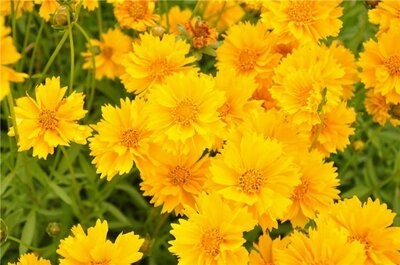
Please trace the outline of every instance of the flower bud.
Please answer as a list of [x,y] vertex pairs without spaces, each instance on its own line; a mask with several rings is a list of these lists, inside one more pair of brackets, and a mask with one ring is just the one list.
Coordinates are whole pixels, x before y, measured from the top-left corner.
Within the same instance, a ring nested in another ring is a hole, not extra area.
[[53,25],[58,26],[64,26],[68,24],[68,13],[69,11],[67,6],[63,5],[62,5],[58,7],[53,16]]
[[365,0],[365,2],[370,9],[371,7],[371,9],[376,7],[379,3],[381,0]]
[[4,219],[0,219],[0,244],[4,243],[7,239],[8,235],[8,230],[6,225],[4,221],[2,220]]
[[60,233],[61,229],[60,224],[57,222],[50,222],[47,227],[46,232],[47,232],[49,236],[54,237],[58,235]]
[[353,149],[357,151],[361,151],[364,147],[365,144],[364,143],[362,140],[357,140],[353,142],[352,145]]
[[158,37],[162,37],[165,32],[165,29],[163,27],[159,26],[156,26],[151,29],[152,35]]

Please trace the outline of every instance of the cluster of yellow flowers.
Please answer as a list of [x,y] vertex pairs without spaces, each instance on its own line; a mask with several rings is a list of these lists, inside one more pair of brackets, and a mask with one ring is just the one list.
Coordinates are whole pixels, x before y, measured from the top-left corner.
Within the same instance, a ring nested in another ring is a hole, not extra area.
[[[337,40],[327,44],[326,38],[338,36],[342,23],[341,0],[319,1],[244,1],[248,9],[259,9],[262,18],[255,23],[239,22],[244,14],[242,7],[233,1],[202,2],[199,7],[204,17],[196,20],[190,10],[173,7],[163,16],[155,14],[156,1],[114,1],[114,14],[120,27],[111,28],[97,40],[92,40],[83,56],[85,60],[84,69],[95,70],[96,78],[120,79],[127,91],[135,95],[134,99],[121,99],[119,106],[105,105],[101,107],[102,118],[96,125],[82,125],[78,123],[85,115],[83,93],[73,92],[66,96],[67,87],[60,87],[60,77],[49,78],[36,87],[35,100],[28,95],[17,99],[15,108],[16,124],[9,132],[9,136],[18,136],[19,151],[33,149],[33,156],[46,159],[58,145],[67,146],[72,142],[88,144],[98,175],[108,180],[131,171],[135,167],[140,170],[141,189],[155,206],[162,206],[162,212],[180,215],[179,223],[172,224],[170,251],[178,257],[180,264],[369,264],[400,264],[400,227],[391,227],[395,215],[377,200],[362,204],[357,197],[341,201],[339,194],[339,180],[336,167],[325,159],[331,154],[344,150],[354,132],[355,110],[346,103],[353,95],[354,84],[361,79],[369,89],[366,107],[377,122],[400,125],[400,48],[396,44],[400,38],[400,3],[383,0],[375,10],[370,11],[370,21],[380,25],[377,41],[368,40],[357,64],[363,68],[359,75],[354,55]],[[61,255],[60,264],[129,264],[141,259],[140,247],[144,240],[131,233],[119,235],[114,243],[106,239],[108,222],[98,222],[85,234],[80,224],[72,229],[73,235],[61,241],[57,254]],[[2,53],[13,57],[2,59],[2,82],[21,81],[26,77],[4,66],[19,59],[8,30],[2,28]],[[216,76],[203,74],[193,53],[200,51],[216,55]],[[258,224],[263,232],[250,254],[245,247],[243,233],[252,230]],[[287,220],[297,230],[285,237],[272,240],[268,232]],[[54,13],[56,2],[43,1],[39,14],[46,20]],[[30,254],[20,257],[20,264],[51,264]],[[124,33],[121,29],[130,29],[141,32],[135,40]],[[98,1],[82,1],[92,10]],[[217,43],[218,32],[223,33],[223,42]],[[93,57],[92,46],[98,47],[98,53]],[[19,8],[32,8],[25,1]],[[3,46],[11,52],[3,53]]]

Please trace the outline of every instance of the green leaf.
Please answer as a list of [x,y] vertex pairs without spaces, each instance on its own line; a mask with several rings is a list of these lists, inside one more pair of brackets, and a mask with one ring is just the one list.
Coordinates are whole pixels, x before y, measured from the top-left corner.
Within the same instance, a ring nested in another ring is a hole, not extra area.
[[63,188],[62,188],[58,186],[53,182],[51,182],[49,181],[48,183],[50,187],[60,199],[61,199],[66,203],[69,205],[73,204],[72,203],[72,201],[70,197]]
[[[25,225],[22,231],[21,240],[23,242],[27,244],[27,245],[31,245],[36,229],[36,217],[35,210],[31,210],[27,217]],[[21,244],[20,243],[19,249],[19,253],[22,254],[26,252],[27,251],[27,247]]]
[[129,224],[130,223],[128,219],[118,208],[111,204],[107,202],[103,202],[102,206],[103,206],[104,210],[105,209],[110,213],[116,218],[123,223]]
[[3,179],[2,177],[1,182],[0,196],[4,195],[3,194],[10,184],[12,180],[15,175],[15,174],[16,173],[12,172]]
[[118,189],[126,192],[131,197],[135,204],[137,206],[143,209],[147,209],[150,207],[149,203],[145,200],[141,193],[136,189],[134,187],[126,185],[121,183],[116,186],[116,189]]

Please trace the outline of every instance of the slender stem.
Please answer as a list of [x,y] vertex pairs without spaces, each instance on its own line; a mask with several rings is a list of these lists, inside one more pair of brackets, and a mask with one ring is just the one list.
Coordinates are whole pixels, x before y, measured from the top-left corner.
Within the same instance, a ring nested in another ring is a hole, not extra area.
[[166,26],[167,24],[166,32],[169,33],[170,31],[169,13],[168,6],[168,0],[164,0],[163,3],[163,8],[165,13],[166,19]]
[[40,39],[42,34],[45,23],[45,22],[42,18],[41,22],[37,36],[35,42],[34,48],[32,53],[28,72],[29,76],[31,76],[33,70],[33,66],[35,59],[39,42]]
[[17,71],[19,72],[22,70],[25,60],[26,49],[30,33],[31,29],[31,27],[32,17],[33,17],[31,12],[30,12],[28,17],[27,26],[27,32],[26,30],[24,41],[22,50],[21,54],[21,58],[22,57],[20,62],[18,65]]
[[67,15],[68,21],[68,32],[70,43],[70,58],[71,62],[70,71],[70,78],[69,89],[69,93],[71,93],[73,91],[74,77],[75,56],[74,51],[74,46],[72,30],[72,25],[70,19],[70,15],[68,11]]
[[12,120],[12,122],[16,139],[18,140],[18,130],[17,126],[16,117],[14,109],[14,101],[12,93],[12,90],[10,86],[10,90],[7,96],[7,99],[9,107]]
[[72,162],[70,158],[68,153],[64,147],[65,146],[60,146],[60,148],[64,155],[66,159],[71,176],[71,180],[72,186],[74,192],[75,200],[77,204],[78,208],[80,205],[79,201],[80,201],[78,186],[77,184],[75,172],[73,167]]
[[201,0],[197,0],[196,4],[192,12],[192,14],[189,20],[189,21],[197,14],[200,7],[202,1]]
[[24,242],[19,239],[12,236],[7,236],[7,240],[8,239],[17,243],[26,247],[31,250],[36,251],[42,251],[48,248],[50,246],[42,248],[37,248],[30,245]]
[[92,74],[91,85],[91,89],[88,102],[87,109],[89,111],[90,111],[92,104],[94,96],[95,88],[95,84],[96,78],[95,80],[96,72],[95,56],[89,35],[86,32],[76,21],[74,24],[79,31],[81,31],[82,34],[85,38],[88,44],[90,52],[91,52],[92,68]]
[[16,45],[17,41],[16,28],[16,22],[17,10],[19,3],[18,1],[16,6],[14,2],[16,0],[11,0],[12,19],[12,32],[13,40]]
[[98,27],[99,33],[99,37],[100,41],[102,39],[103,27],[102,16],[101,5],[101,1],[99,1],[97,11],[96,9],[97,15]]
[[62,37],[62,38],[58,44],[56,48],[51,56],[49,60],[45,66],[45,67],[41,75],[37,84],[40,84],[53,62],[55,58],[58,54],[61,48],[65,42],[69,34],[67,30]]

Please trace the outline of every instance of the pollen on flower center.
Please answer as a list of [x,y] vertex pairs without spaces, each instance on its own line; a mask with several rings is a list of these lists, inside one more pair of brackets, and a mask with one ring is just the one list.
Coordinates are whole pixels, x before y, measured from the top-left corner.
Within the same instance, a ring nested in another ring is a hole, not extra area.
[[176,186],[183,185],[188,181],[191,175],[190,171],[185,167],[181,166],[178,165],[169,172],[168,177],[170,180],[172,184]]
[[123,131],[120,138],[121,144],[128,148],[135,147],[137,147],[139,142],[140,134],[138,131],[132,129],[128,129],[128,130]]
[[214,228],[211,228],[206,230],[203,234],[201,238],[201,247],[207,255],[214,257],[218,255],[220,251],[220,244],[222,243],[223,239],[223,238],[218,229]]
[[172,72],[171,68],[166,58],[160,58],[162,59],[158,59],[152,63],[149,67],[149,70],[151,74],[152,79],[156,80],[158,82],[162,81],[165,77],[171,74]]
[[390,74],[390,75],[395,76],[400,76],[400,56],[396,55],[392,55],[386,60],[385,60],[384,64]]
[[291,1],[289,5],[291,5],[287,8],[286,12],[288,16],[290,21],[296,22],[299,23],[307,23],[312,21],[313,15],[312,1],[308,2],[309,1]]
[[302,200],[307,193],[308,191],[309,186],[309,182],[307,181],[302,181],[302,183],[295,188],[294,193],[292,197],[294,199],[298,200]]
[[239,185],[243,191],[249,194],[256,193],[261,189],[263,182],[264,178],[260,171],[254,169],[250,169],[245,172],[240,176],[239,177]]
[[42,129],[51,130],[55,128],[58,124],[58,121],[56,117],[56,112],[52,110],[43,109],[39,114],[39,116],[38,120],[39,124]]
[[147,7],[148,9],[147,3],[144,1],[128,1],[129,5],[130,3],[129,10],[129,14],[136,20],[140,20],[144,18],[147,12]]
[[253,50],[249,49],[244,49],[240,51],[238,59],[240,69],[243,71],[250,71],[254,69],[257,58],[258,60],[259,54],[259,53]]
[[223,105],[218,109],[219,115],[219,116],[221,119],[225,119],[225,118],[230,112],[232,108],[232,106],[227,102],[225,102],[224,105]]
[[196,105],[189,99],[183,99],[177,106],[172,109],[171,114],[175,122],[180,124],[183,126],[188,126],[193,122],[195,121],[197,117],[198,109]]
[[371,244],[370,243],[365,237],[357,235],[350,235],[347,240],[349,242],[358,241],[362,244],[364,245],[365,250],[367,250],[367,251],[371,248]]

